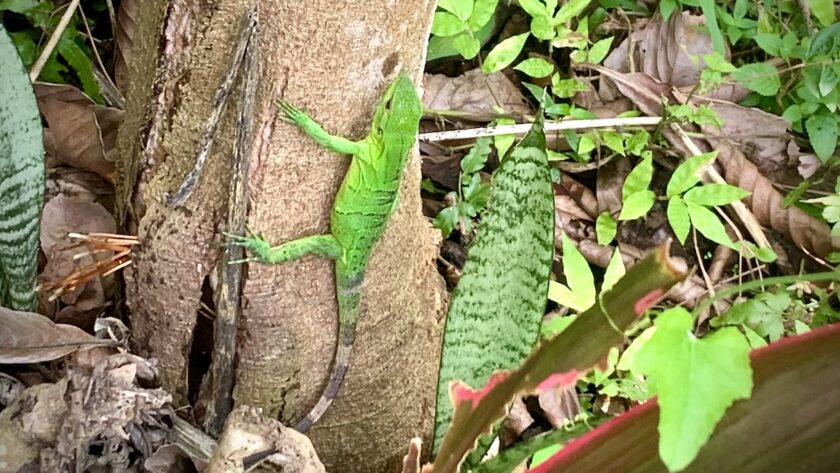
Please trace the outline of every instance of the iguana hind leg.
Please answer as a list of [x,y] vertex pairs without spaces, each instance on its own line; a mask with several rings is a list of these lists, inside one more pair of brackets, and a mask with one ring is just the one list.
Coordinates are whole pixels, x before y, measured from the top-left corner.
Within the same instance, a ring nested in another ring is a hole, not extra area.
[[228,239],[227,244],[246,247],[254,257],[230,262],[239,263],[253,261],[269,264],[276,264],[294,260],[306,255],[311,254],[336,261],[343,256],[343,249],[336,239],[330,234],[309,236],[286,242],[277,246],[273,247],[263,238],[259,236],[245,236],[226,234]]

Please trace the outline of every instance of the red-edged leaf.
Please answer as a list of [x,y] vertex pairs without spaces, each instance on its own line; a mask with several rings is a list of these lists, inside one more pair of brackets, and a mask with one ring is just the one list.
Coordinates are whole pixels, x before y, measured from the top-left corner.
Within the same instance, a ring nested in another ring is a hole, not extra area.
[[561,385],[569,385],[605,357],[610,348],[623,340],[622,332],[641,314],[672,286],[685,277],[670,263],[667,244],[657,249],[630,269],[625,277],[618,281],[613,288],[602,296],[602,301],[583,313],[567,328],[554,338],[539,346],[516,371],[495,374],[484,388],[475,390],[454,382],[451,391],[455,408],[452,422],[433,465],[426,465],[424,472],[455,472],[480,435],[490,429],[493,424],[505,414],[507,406],[518,392],[533,392]]
[[[840,324],[834,324],[799,336],[787,338],[750,353],[755,385],[752,398],[734,403],[717,426],[711,438],[684,472],[785,472],[789,471],[830,472],[840,471],[840,374],[836,363],[840,355]],[[635,408],[571,442],[556,455],[531,471],[531,473],[620,473],[625,472],[642,473],[667,471],[658,456],[658,407],[655,400]]]

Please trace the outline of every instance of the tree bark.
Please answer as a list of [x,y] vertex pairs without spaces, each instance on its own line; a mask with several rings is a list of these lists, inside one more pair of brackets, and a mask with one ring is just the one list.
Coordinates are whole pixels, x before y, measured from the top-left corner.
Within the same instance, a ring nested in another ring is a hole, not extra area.
[[[163,196],[175,190],[194,163],[195,149],[210,107],[210,101],[227,61],[247,1],[151,1],[143,2],[129,69],[132,80],[127,96],[127,117],[121,133],[120,197],[143,244],[126,276],[126,297],[138,352],[159,358],[163,384],[183,403],[187,401],[188,361],[200,301],[213,299],[207,292],[217,264],[229,190],[235,102],[228,107],[207,164],[195,191],[182,209],[166,207]],[[282,98],[306,111],[331,133],[357,140],[366,134],[378,96],[400,70],[408,71],[419,85],[434,0],[356,2],[265,0],[259,2],[261,73],[258,89],[251,162],[249,226],[276,244],[306,235],[329,232],[329,212],[349,159],[322,150],[292,126],[279,120],[275,100]],[[399,207],[374,252],[364,283],[361,315],[350,370],[335,402],[310,435],[328,471],[385,471],[398,469],[411,437],[428,438],[432,430],[435,391],[446,294],[434,263],[439,237],[422,215],[419,195],[420,163],[415,149],[405,170]],[[336,341],[337,313],[332,262],[310,257],[277,266],[250,264],[244,294],[235,395],[236,404],[257,405],[288,423],[298,420],[313,406],[326,383]]]

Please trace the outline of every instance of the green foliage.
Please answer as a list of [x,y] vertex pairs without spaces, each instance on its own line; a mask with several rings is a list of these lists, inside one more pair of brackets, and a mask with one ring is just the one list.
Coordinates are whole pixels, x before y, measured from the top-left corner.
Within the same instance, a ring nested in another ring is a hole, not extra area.
[[[79,28],[82,28],[81,19],[75,15],[62,35],[55,50],[46,63],[40,75],[42,80],[55,83],[71,83],[77,79],[86,94],[98,103],[104,103],[94,76],[94,69],[91,59],[92,55]],[[51,1],[21,0],[0,0],[0,12],[12,12],[25,18],[32,25],[27,29],[10,34],[27,69],[32,66],[46,43],[43,39],[52,34],[62,15],[56,13],[56,8]]]
[[[457,380],[476,387],[484,385],[495,371],[514,368],[528,355],[537,339],[546,304],[546,297],[554,249],[554,195],[550,179],[540,110],[532,129],[502,161],[492,178],[492,196],[489,207],[483,215],[476,237],[469,249],[462,277],[453,293],[445,328],[438,386],[433,450],[437,451],[452,419],[451,383]],[[464,171],[477,171],[484,160],[476,157],[461,161]]]
[[453,49],[465,59],[473,59],[478,53],[483,43],[489,38],[489,33],[493,30],[494,16],[498,0],[442,0],[438,2],[439,11],[435,13],[432,25],[432,37],[429,47],[429,61],[448,55],[449,48]]
[[717,151],[687,158],[674,172],[667,186],[666,193],[668,200],[667,217],[678,239],[684,244],[692,225],[705,237],[715,242],[735,249],[739,249],[728,236],[721,221],[708,207],[727,205],[746,197],[750,193],[737,187],[726,184],[708,184],[697,186],[703,169],[714,161]]
[[711,320],[710,325],[715,328],[729,325],[733,325],[745,327],[762,337],[772,342],[781,338],[784,332],[783,315],[792,303],[791,295],[783,290],[776,293],[768,292],[758,294],[753,298],[735,305],[727,312]]
[[453,230],[459,226],[464,233],[472,232],[472,220],[486,207],[491,187],[482,181],[479,171],[483,168],[491,151],[491,138],[483,137],[477,140],[475,144],[460,163],[461,171],[459,175],[458,192],[454,191],[447,194],[446,199],[451,204],[439,212],[434,221],[434,225],[443,232],[444,237],[448,237]]
[[811,199],[803,202],[820,204],[824,205],[822,212],[823,217],[828,223],[833,224],[831,234],[834,236],[840,236],[840,177],[838,177],[835,186],[835,194],[824,197]]
[[0,196],[0,300],[0,305],[14,310],[34,310],[36,306],[35,289],[39,240],[39,228],[44,190],[44,159],[43,136],[39,112],[30,81],[16,50],[4,27],[0,24],[0,82],[3,86],[0,90]]
[[752,373],[749,360],[750,347],[743,335],[733,328],[724,328],[699,341],[691,332],[693,319],[685,309],[677,307],[663,312],[655,320],[655,332],[635,356],[633,369],[650,377],[649,386],[657,396],[660,409],[659,434],[659,455],[670,471],[680,471],[690,463],[710,436],[715,426],[727,409],[735,400],[749,398],[752,388]]
[[618,220],[632,220],[645,215],[653,205],[655,198],[654,193],[648,189],[652,179],[653,174],[652,153],[647,152],[643,158],[626,178],[623,186],[622,195],[623,205]]

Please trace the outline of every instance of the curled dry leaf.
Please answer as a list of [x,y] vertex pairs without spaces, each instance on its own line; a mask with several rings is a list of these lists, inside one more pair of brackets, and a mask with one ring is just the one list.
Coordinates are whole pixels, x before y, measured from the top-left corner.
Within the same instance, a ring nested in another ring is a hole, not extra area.
[[37,313],[18,311],[0,307],[0,363],[10,364],[35,363],[54,360],[60,358],[80,349],[103,344],[102,341],[74,326],[54,323],[47,318]]
[[424,76],[424,84],[423,105],[424,109],[457,111],[476,114],[495,114],[493,106],[499,106],[509,113],[528,114],[530,109],[518,86],[500,72],[485,75],[478,69],[473,69],[460,76],[451,78],[446,76],[437,74]]
[[538,400],[541,407],[551,425],[556,428],[563,428],[565,420],[573,420],[581,411],[581,407],[574,387],[555,387],[539,394]]
[[592,191],[567,174],[563,173],[559,183],[553,185],[555,196],[555,206],[556,212],[564,214],[568,217],[590,221],[594,221],[597,216],[598,208],[598,203],[596,198]]
[[116,109],[97,105],[71,86],[63,86],[39,84],[35,87],[39,108],[49,127],[49,139],[45,141],[48,153],[65,163],[83,170],[93,172],[113,182],[115,178],[115,162],[118,152],[116,145],[117,132],[123,117],[123,111]]
[[127,63],[132,51],[133,41],[138,22],[140,1],[136,0],[124,0],[120,2],[114,34],[116,45],[116,50],[114,66],[116,83],[121,92],[126,93],[129,78],[128,73]]
[[[714,51],[710,37],[705,27],[705,18],[685,12],[675,13],[664,23],[661,18],[646,22],[643,28],[635,32],[610,53],[603,63],[606,68],[621,72],[642,72],[662,83],[688,92],[698,83],[702,70],[706,67],[702,57]],[[724,85],[706,95],[713,98],[736,102],[746,97],[750,90],[738,85]],[[599,92],[605,100],[613,100],[619,96],[608,80],[603,82]],[[693,58],[700,58],[696,62]]]

